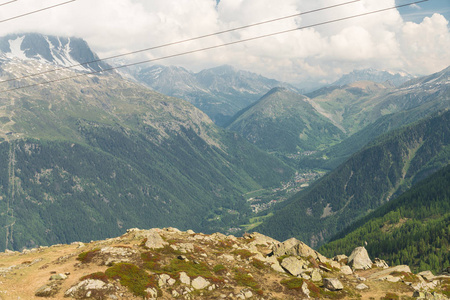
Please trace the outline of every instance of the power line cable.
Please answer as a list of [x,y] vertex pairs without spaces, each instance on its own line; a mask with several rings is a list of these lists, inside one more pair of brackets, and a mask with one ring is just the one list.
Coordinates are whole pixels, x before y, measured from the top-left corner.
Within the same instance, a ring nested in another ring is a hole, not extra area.
[[83,73],[67,77],[42,82],[19,87],[8,89],[0,92],[1,93],[32,87],[44,85],[90,75],[112,71],[118,69],[132,66],[157,61],[177,57],[200,52],[237,44],[260,39],[270,37],[295,31],[334,23],[352,19],[373,14],[421,3],[429,1],[430,0],[422,0],[406,4],[393,6],[391,7],[350,16],[314,24],[281,31],[236,41],[213,46],[198,49],[161,57],[142,61],[109,68],[104,70],[88,72],[89,73]]
[[0,83],[13,81],[26,78],[33,77],[41,75],[55,72],[61,70],[69,69],[90,64],[112,59],[145,52],[162,48],[175,45],[197,40],[222,34],[253,27],[274,22],[304,15],[342,6],[361,1],[362,0],[353,0],[348,2],[320,8],[304,12],[282,17],[255,23],[243,26],[208,34],[186,39],[178,41],[151,47],[116,55],[104,58],[94,60],[82,63],[69,66],[62,67],[47,71],[32,74],[20,77],[17,77],[5,80],[1,80]]
[[19,0],[11,0],[13,1],[4,2],[6,3],[1,3],[0,6],[4,6],[18,1]]
[[[62,3],[50,6],[40,9],[26,13],[9,18],[8,19],[0,20],[0,23],[2,23],[16,19],[33,14],[47,10],[64,5],[77,1],[78,0],[71,0]],[[18,0],[13,0],[15,1],[7,2],[10,3]],[[7,4],[6,2],[5,4]]]

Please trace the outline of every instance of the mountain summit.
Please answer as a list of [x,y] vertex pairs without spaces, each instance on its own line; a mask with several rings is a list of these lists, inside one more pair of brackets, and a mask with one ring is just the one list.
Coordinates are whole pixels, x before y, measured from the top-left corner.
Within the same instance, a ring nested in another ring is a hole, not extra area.
[[11,34],[0,38],[0,60],[8,60],[13,59],[28,60],[30,59],[37,60],[43,63],[49,63],[64,67],[70,67],[75,66],[73,70],[93,72],[94,71],[100,71],[111,67],[107,64],[100,61],[98,56],[91,50],[86,41],[80,38],[72,37],[59,37],[39,34],[37,33],[25,33],[23,34]]

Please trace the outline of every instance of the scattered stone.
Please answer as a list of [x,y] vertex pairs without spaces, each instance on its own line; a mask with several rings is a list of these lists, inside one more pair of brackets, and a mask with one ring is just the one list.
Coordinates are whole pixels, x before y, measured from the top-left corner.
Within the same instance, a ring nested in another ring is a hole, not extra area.
[[161,287],[163,287],[169,284],[168,281],[172,278],[167,274],[162,274],[159,276],[158,285]]
[[186,233],[190,235],[194,234],[196,233],[192,230],[187,230]]
[[68,276],[64,274],[60,273],[61,274],[56,274],[51,276],[49,280],[53,281],[51,280],[57,281],[64,280],[68,278]]
[[336,278],[324,278],[323,281],[324,287],[331,291],[343,290],[343,286],[341,282]]
[[313,269],[313,271],[311,273],[311,280],[314,282],[318,282],[322,281],[322,277],[318,269]]
[[210,284],[207,280],[200,276],[192,280],[191,285],[194,289],[198,290],[203,289],[209,286]]
[[375,258],[373,264],[377,267],[382,268],[386,269],[384,268],[389,268],[389,265],[386,263],[387,262],[378,258]]
[[347,265],[343,265],[345,266],[342,266],[340,272],[344,274],[345,275],[349,275],[353,274],[353,273],[352,269]]
[[282,268],[278,262],[271,264],[271,268],[276,271],[281,273],[285,273],[286,271]]
[[348,260],[348,256],[344,255],[336,255],[332,260],[337,262],[341,262],[347,260]]
[[154,288],[148,288],[144,291],[147,293],[147,298],[153,299],[157,299],[158,293],[156,289]]
[[354,269],[352,270],[364,270],[369,269],[371,268],[373,263],[370,259],[366,249],[363,247],[356,247],[351,254],[348,259],[348,265]]
[[310,289],[309,291],[308,286],[306,282],[303,282],[302,287],[301,287],[303,294],[307,297],[305,298],[310,298]]
[[357,290],[362,290],[369,289],[369,288],[366,284],[360,283],[362,284],[358,284],[356,287]]
[[434,276],[434,275],[431,271],[427,270],[429,271],[424,271],[417,274],[418,275],[422,277],[423,278],[428,281],[432,281],[434,280],[436,276]]
[[293,256],[289,256],[289,257],[283,259],[281,263],[281,265],[285,270],[291,274],[291,275],[296,276],[300,275],[303,271],[303,268],[305,264],[305,262]]
[[323,265],[319,265],[319,268],[322,270],[326,272],[330,272],[333,271],[329,268]]
[[181,272],[180,275],[180,281],[181,283],[189,286],[191,283],[190,277],[185,272]]

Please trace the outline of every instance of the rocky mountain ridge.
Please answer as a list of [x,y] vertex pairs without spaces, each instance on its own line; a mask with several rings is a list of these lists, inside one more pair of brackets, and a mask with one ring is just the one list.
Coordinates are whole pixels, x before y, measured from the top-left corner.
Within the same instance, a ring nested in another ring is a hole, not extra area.
[[284,87],[296,92],[294,87],[286,83],[271,79],[262,76],[251,72],[240,70],[228,65],[221,66],[203,70],[197,73],[192,72],[182,67],[155,65],[147,68],[138,68],[128,70],[137,81],[141,82],[155,90],[164,94],[185,99],[207,114],[216,124],[221,125],[225,124],[233,115],[242,109],[253,103],[274,87]]
[[380,259],[370,260],[364,247],[357,247],[350,256],[340,255],[329,259],[294,238],[281,242],[258,233],[247,234],[240,238],[218,233],[207,235],[190,231],[183,232],[174,228],[156,229],[147,230],[131,229],[120,237],[86,243],[77,242],[69,245],[57,245],[24,250],[20,252],[7,251],[0,254],[0,298],[5,299],[153,299],[355,299],[397,299],[406,297],[420,299],[448,299],[450,283],[450,274],[435,275],[430,272],[412,273],[406,265],[390,267]]

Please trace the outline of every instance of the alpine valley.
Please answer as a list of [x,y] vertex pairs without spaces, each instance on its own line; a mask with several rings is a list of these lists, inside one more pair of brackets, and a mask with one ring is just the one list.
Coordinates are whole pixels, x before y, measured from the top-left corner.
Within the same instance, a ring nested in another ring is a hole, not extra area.
[[[424,299],[449,299],[450,276],[444,274],[437,277],[427,272],[414,275],[410,271],[447,272],[450,260],[449,219],[450,109],[450,67],[431,75],[416,78],[403,72],[356,70],[332,84],[303,95],[292,85],[229,66],[220,66],[195,73],[181,67],[156,65],[117,71],[95,55],[83,39],[28,33],[0,37],[0,250],[4,251],[0,267],[14,260],[15,267],[43,274],[46,267],[72,266],[64,272],[76,272],[78,280],[40,283],[62,297],[61,285],[72,298],[115,299],[119,297],[205,299],[227,298],[234,299],[322,298],[339,299],[398,299],[413,296]],[[352,252],[364,243],[371,257],[379,257],[356,273]],[[70,293],[71,287],[91,283],[109,287],[107,293],[92,290]],[[329,277],[340,277],[345,286],[337,292],[326,286]],[[138,277],[146,284],[134,291],[127,279]],[[380,275],[367,283],[369,291],[361,292],[361,281],[374,274]],[[12,269],[0,268],[0,275],[18,276]],[[195,279],[207,284],[197,289],[191,281]],[[26,263],[18,263],[21,255],[28,255]],[[328,259],[311,248],[315,248],[334,259]],[[386,270],[387,265],[409,264]],[[44,248],[52,244],[71,244]],[[260,233],[244,234],[251,230]]]

